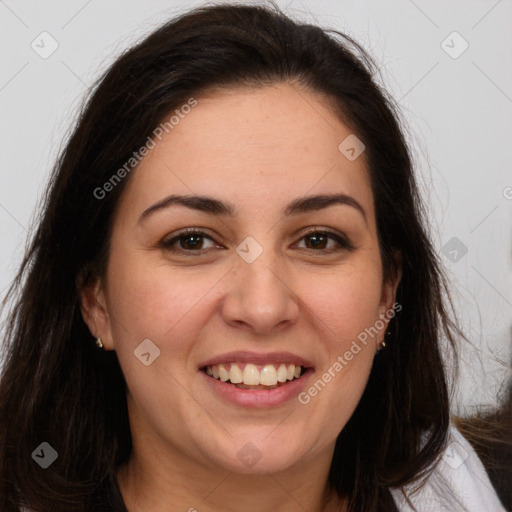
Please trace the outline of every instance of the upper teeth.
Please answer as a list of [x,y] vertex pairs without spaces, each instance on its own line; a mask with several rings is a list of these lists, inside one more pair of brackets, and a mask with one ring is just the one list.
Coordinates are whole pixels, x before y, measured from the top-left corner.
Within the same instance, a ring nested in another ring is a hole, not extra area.
[[219,364],[206,367],[206,373],[211,376],[224,382],[229,381],[234,384],[242,383],[246,385],[260,385],[273,386],[280,382],[282,383],[299,377],[301,373],[301,366],[297,366],[293,364],[278,364],[280,365],[268,364],[259,366],[249,363],[232,363],[228,364]]

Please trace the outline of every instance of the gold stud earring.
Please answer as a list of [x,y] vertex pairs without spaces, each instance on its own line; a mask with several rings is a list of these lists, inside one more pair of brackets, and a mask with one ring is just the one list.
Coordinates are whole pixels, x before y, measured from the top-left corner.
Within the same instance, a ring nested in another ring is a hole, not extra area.
[[[384,337],[381,342],[378,344],[379,348],[379,350],[381,350],[386,347],[386,343]],[[389,336],[392,333],[389,331],[387,331],[385,335]]]
[[103,349],[103,344],[100,337],[99,336],[96,340],[96,346],[101,349],[102,347]]

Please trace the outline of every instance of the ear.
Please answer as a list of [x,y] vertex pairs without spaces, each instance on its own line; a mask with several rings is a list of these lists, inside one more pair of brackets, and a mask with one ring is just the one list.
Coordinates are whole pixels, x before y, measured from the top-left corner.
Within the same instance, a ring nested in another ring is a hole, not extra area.
[[99,277],[90,277],[85,284],[82,285],[79,290],[81,312],[85,323],[86,323],[92,336],[96,338],[100,337],[105,350],[114,350],[112,336],[111,321],[107,306],[106,296],[102,281]]
[[396,300],[396,292],[402,276],[402,257],[400,251],[395,251],[394,256],[394,260],[390,275],[387,280],[383,281],[380,304],[379,305],[379,316],[385,324],[383,329],[380,329],[379,340],[383,340],[391,318],[393,319]]

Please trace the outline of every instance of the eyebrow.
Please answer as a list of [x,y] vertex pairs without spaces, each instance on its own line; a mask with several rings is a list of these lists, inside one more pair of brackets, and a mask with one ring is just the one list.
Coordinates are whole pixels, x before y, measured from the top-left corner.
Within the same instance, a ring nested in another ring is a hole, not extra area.
[[[140,216],[138,223],[142,222],[150,216],[158,211],[169,208],[174,205],[180,205],[198,211],[212,215],[216,215],[234,217],[237,215],[237,210],[233,204],[216,199],[212,197],[193,195],[169,195],[146,209]],[[351,196],[344,194],[322,194],[303,197],[294,200],[285,207],[282,212],[284,216],[291,216],[321,210],[334,205],[345,205],[350,206],[359,211],[367,224],[367,218],[365,210],[359,202]]]

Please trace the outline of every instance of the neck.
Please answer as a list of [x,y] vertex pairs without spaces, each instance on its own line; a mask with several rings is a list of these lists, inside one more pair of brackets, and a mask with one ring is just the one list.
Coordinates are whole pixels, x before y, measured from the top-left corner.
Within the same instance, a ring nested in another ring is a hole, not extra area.
[[128,512],[141,512],[147,510],[154,512],[166,512],[171,509],[192,512],[235,512],[241,510],[249,510],[253,512],[295,512],[300,509],[314,512],[346,512],[346,506],[337,495],[329,490],[327,480],[332,453],[331,449],[314,460],[281,472],[270,474],[239,474],[218,468],[208,468],[183,456],[176,457],[167,452],[165,456],[160,453],[140,452],[134,439],[134,449],[128,463],[118,471],[119,487]]

